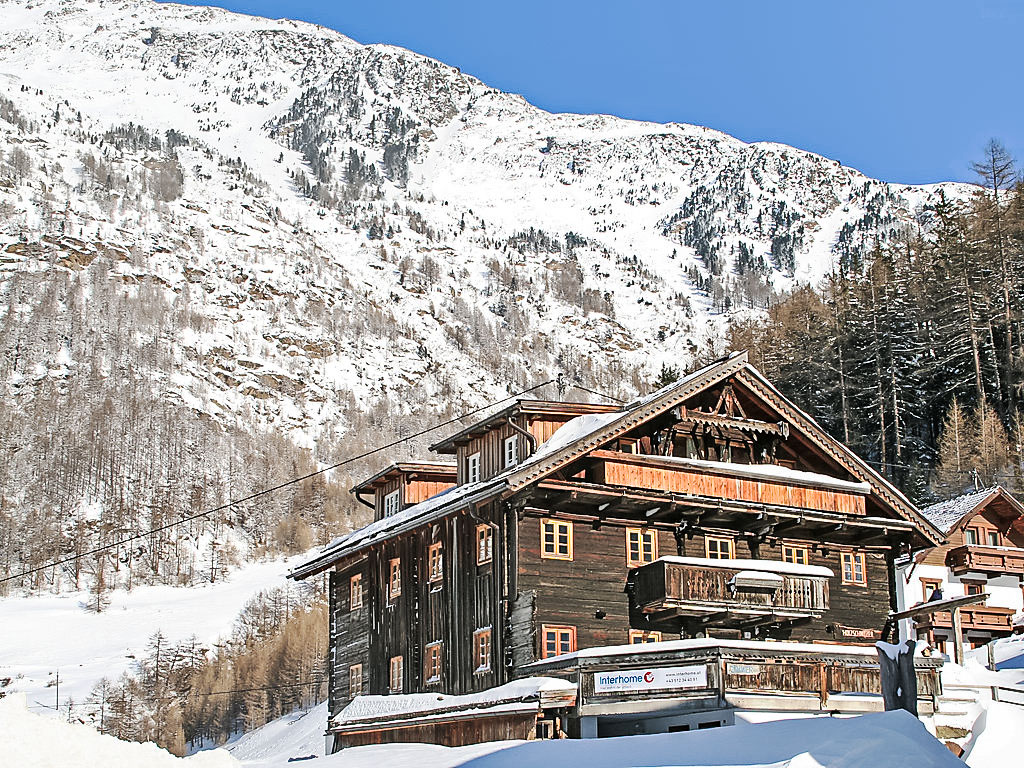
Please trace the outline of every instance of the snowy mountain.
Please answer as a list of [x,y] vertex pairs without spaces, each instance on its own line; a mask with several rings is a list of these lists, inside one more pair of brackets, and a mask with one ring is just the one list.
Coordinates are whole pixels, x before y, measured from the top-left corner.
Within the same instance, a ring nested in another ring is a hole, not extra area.
[[[364,46],[320,26],[140,0],[0,0],[0,380],[8,407],[0,417],[9,459],[0,469],[0,541],[13,544],[6,569],[46,559],[36,549],[67,551],[84,534],[97,541],[202,508],[432,421],[561,374],[623,398],[645,388],[664,361],[678,366],[702,350],[719,348],[727,313],[758,310],[770,290],[821,278],[838,259],[855,259],[875,242],[917,227],[920,213],[939,188],[879,183],[831,160],[779,144],[748,144],[704,127],[636,122],[605,116],[550,114],[441,63],[389,45]],[[280,547],[282,507],[226,520],[245,529],[241,548]],[[192,530],[194,548],[212,547],[217,532]],[[964,196],[968,187],[943,184],[948,195]],[[328,522],[311,523],[315,539]]]

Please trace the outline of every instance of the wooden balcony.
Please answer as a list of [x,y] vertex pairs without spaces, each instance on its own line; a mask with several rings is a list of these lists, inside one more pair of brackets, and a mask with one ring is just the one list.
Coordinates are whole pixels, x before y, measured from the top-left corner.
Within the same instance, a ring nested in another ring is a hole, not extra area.
[[826,568],[794,565],[775,561],[737,560],[712,561],[701,558],[666,557],[635,569],[631,575],[633,608],[647,615],[651,624],[681,624],[741,628],[778,622],[819,617],[830,607],[828,581],[833,572]]
[[590,472],[590,479],[600,484],[763,504],[857,515],[865,515],[865,498],[869,490],[867,484],[856,483],[807,472],[794,471],[775,465],[738,464],[600,450],[590,454],[596,461]]
[[959,575],[970,572],[975,572],[993,575],[1011,575],[1024,576],[1024,549],[978,545],[964,545],[950,550],[947,554],[946,563],[953,573]]
[[[1015,613],[1014,609],[995,606],[975,605],[968,605],[960,608],[962,626],[964,630],[982,630],[1008,634],[1012,633],[1012,617]],[[932,614],[918,623],[917,627],[926,628],[952,630],[952,617],[950,611],[943,611]]]

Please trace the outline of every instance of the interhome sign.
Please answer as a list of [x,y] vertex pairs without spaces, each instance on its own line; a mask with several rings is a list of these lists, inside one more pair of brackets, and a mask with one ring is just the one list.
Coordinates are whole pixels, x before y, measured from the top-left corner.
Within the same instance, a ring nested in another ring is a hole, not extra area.
[[639,692],[670,689],[698,689],[708,687],[706,665],[693,665],[687,666],[644,669],[634,669],[594,673],[594,694],[620,692]]

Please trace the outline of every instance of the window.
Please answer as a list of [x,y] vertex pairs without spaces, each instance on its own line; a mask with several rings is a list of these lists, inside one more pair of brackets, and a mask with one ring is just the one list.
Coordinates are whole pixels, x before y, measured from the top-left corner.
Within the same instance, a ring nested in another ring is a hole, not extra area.
[[400,491],[396,490],[384,496],[384,516],[386,517],[394,515],[400,511]]
[[789,563],[807,565],[809,561],[809,552],[807,547],[803,546],[787,545],[783,545],[782,550],[783,561]]
[[1000,539],[998,531],[987,531],[986,533],[987,541],[988,546],[1000,546]]
[[442,647],[440,641],[426,645],[424,659],[424,678],[427,683],[440,681],[441,677],[441,669],[442,665],[441,656]]
[[362,664],[357,664],[349,666],[349,695],[351,699],[362,694]]
[[634,567],[653,562],[657,557],[657,549],[656,532],[652,530],[645,530],[638,528],[626,528],[626,547],[627,567]]
[[923,578],[919,580],[921,581],[923,600],[927,602],[930,600],[932,595],[937,588],[941,593],[941,580],[937,579],[931,579]]
[[482,672],[489,671],[491,667],[491,630],[487,628],[485,629],[479,629],[474,633],[473,640],[473,655],[475,668],[475,672]]
[[572,523],[568,522],[549,519],[543,519],[541,525],[541,554],[542,558],[573,560],[573,546]]
[[629,644],[639,644],[657,642],[661,642],[662,638],[661,632],[657,631],[653,631],[635,630],[631,629],[628,636],[629,640]]
[[401,595],[402,586],[401,579],[401,566],[399,558],[390,559],[389,574],[389,598],[394,599]]
[[542,625],[542,658],[548,658],[576,651],[576,628],[572,626],[564,626]]
[[518,450],[518,436],[515,435],[504,439],[504,467],[507,468],[517,465],[519,461]]
[[842,583],[866,585],[866,576],[865,557],[864,553],[852,552],[841,552],[842,574]]
[[403,669],[404,665],[402,656],[396,656],[390,658],[389,675],[389,691],[393,693],[401,693],[403,689]]
[[474,483],[480,481],[480,453],[478,452],[471,455],[467,458],[466,471],[466,483]]
[[972,595],[979,595],[983,593],[983,584],[979,582],[969,582],[965,581],[964,583],[965,595],[971,596]]
[[429,582],[440,582],[443,578],[443,566],[442,543],[438,542],[430,545],[428,549],[428,556]]
[[476,529],[476,556],[477,564],[479,565],[491,562],[493,558],[493,530],[491,526],[487,524],[479,524]]
[[706,551],[706,557],[710,559],[730,559],[734,558],[733,541],[731,538],[721,537],[709,537],[705,537]]
[[964,535],[965,543],[969,545],[976,545],[980,543],[979,530],[976,528],[965,528]]
[[355,610],[363,606],[362,574],[356,574],[350,578],[350,609]]

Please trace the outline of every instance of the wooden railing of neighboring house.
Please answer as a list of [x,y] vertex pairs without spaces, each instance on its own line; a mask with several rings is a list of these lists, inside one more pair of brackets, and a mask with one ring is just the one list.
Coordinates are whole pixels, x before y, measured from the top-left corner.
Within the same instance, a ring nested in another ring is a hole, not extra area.
[[[796,476],[772,478],[750,476],[760,466],[715,462],[713,467],[706,466],[711,462],[692,462],[654,455],[598,450],[590,455],[597,462],[592,465],[591,477],[594,482],[608,485],[657,490],[666,492],[856,515],[865,515],[865,493],[827,487],[809,480],[802,484]],[[773,465],[764,465],[767,471],[780,468]]]
[[964,545],[949,550],[946,557],[947,566],[957,575],[973,571],[990,574],[1001,574],[1024,575],[1024,549],[978,545]]
[[[1012,631],[1012,617],[1015,613],[1014,609],[995,606],[975,605],[961,607],[961,620],[963,629],[986,630],[1002,631],[1008,633]],[[953,625],[951,611],[938,611],[931,615],[928,619],[918,622],[918,627],[952,629]]]

